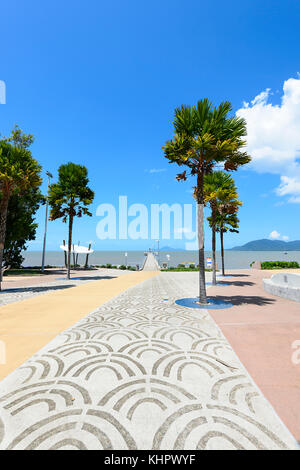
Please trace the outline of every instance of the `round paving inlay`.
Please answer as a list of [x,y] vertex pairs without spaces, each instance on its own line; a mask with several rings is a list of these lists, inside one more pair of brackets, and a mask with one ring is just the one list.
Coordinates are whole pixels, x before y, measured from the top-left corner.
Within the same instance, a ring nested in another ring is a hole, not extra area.
[[223,300],[211,297],[207,298],[208,303],[206,304],[201,304],[197,302],[199,302],[199,298],[197,297],[195,298],[184,298],[176,300],[175,303],[178,305],[189,308],[204,309],[225,309],[233,307],[233,304],[227,301],[223,301]]

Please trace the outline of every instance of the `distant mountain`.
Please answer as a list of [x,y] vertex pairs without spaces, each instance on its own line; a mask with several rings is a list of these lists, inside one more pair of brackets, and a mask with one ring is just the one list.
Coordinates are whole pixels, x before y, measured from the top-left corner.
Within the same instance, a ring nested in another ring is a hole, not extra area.
[[232,248],[232,250],[239,251],[300,251],[300,240],[287,242],[279,240],[260,239],[262,240],[257,240],[249,242],[244,245]]

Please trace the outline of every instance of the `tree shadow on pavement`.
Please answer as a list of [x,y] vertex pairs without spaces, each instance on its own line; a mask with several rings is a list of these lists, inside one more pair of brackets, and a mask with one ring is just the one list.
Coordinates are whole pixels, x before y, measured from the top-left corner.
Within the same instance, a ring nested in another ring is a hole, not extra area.
[[110,279],[116,278],[116,276],[84,276],[78,277],[80,276],[74,276],[72,279],[72,275],[70,281],[74,280],[89,281],[97,280]]
[[262,306],[269,305],[273,304],[276,300],[270,298],[258,296],[235,295],[233,296],[222,296],[219,295],[215,296],[211,296],[223,302],[229,302],[233,304],[235,306],[246,305],[244,304],[251,305]]
[[241,286],[239,287],[247,286],[251,286],[255,285],[255,283],[250,281],[233,281],[228,280],[224,281],[221,281],[217,282],[221,285],[222,284],[229,286]]
[[2,294],[23,293],[29,292],[27,293],[36,293],[57,290],[62,290],[68,288],[74,287],[74,285],[70,284],[65,284],[67,285],[57,286],[48,286],[28,287],[13,288],[3,289],[0,293],[0,297],[1,295]]
[[224,278],[225,277],[248,277],[251,275],[247,274],[225,274]]
[[[6,293],[4,294],[14,293],[31,292],[36,293],[40,292],[60,290],[78,286],[75,284],[66,284],[59,285],[55,286],[44,285],[46,286],[37,286],[19,287],[3,289],[0,293]],[[75,277],[68,280],[63,278],[60,280],[64,280],[70,283],[70,282],[78,280],[87,282],[90,281],[109,279],[114,279],[116,276],[95,276],[87,277],[89,276],[84,276],[80,277]]]

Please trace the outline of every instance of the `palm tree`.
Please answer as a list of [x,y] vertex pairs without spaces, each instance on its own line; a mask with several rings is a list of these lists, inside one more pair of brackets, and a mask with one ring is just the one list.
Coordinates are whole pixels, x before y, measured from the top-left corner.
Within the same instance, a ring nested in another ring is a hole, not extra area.
[[236,188],[233,178],[225,172],[221,171],[217,171],[205,175],[203,190],[205,203],[209,203],[211,210],[211,215],[209,219],[210,226],[212,230],[212,284],[216,286],[216,242],[217,220],[221,207],[223,208],[225,202],[228,203],[236,200],[237,195]]
[[202,304],[207,304],[205,281],[204,246],[204,207],[205,203],[203,189],[205,175],[211,173],[216,164],[223,164],[226,171],[237,170],[240,165],[244,165],[250,161],[250,157],[247,153],[242,151],[246,143],[243,139],[246,135],[246,123],[244,119],[237,117],[229,117],[232,107],[229,102],[222,102],[219,106],[215,106],[205,98],[192,107],[183,105],[176,109],[173,123],[174,127],[174,136],[163,148],[165,157],[171,162],[188,168],[182,173],[177,175],[178,181],[187,179],[187,172],[197,178],[196,191],[198,214],[199,273],[199,299]]
[[27,149],[33,140],[33,136],[24,134],[21,130],[16,127],[12,132],[11,137],[0,140],[0,230],[0,289],[1,291],[2,272],[3,256],[5,243],[8,206],[10,199],[12,195],[22,194],[22,192],[31,188],[36,188],[40,186],[41,182],[40,174],[41,168],[37,161],[33,158],[31,152]]
[[70,279],[71,254],[72,238],[73,225],[74,217],[81,217],[84,215],[92,216],[92,214],[88,211],[87,206],[93,202],[94,197],[94,193],[88,186],[89,181],[87,167],[69,162],[69,163],[61,165],[58,171],[59,177],[57,183],[50,185],[48,198],[51,209],[50,212],[50,220],[62,219],[64,223],[69,222],[68,249],[67,274],[67,279]]
[[225,276],[224,250],[224,243],[223,239],[226,232],[239,233],[239,223],[240,221],[237,215],[238,209],[241,204],[241,201],[236,201],[237,205],[236,204],[236,209],[234,213],[226,212],[226,206],[219,212],[217,216],[216,229],[220,234],[221,253],[222,263],[222,275]]

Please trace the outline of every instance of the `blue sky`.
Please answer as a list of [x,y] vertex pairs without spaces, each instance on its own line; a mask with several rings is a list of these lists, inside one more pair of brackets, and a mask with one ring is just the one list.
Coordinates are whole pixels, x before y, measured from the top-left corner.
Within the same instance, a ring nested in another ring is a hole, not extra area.
[[[191,188],[195,182],[177,183],[175,179],[177,168],[164,159],[161,147],[171,135],[174,108],[181,104],[192,104],[205,96],[216,103],[226,99],[231,101],[235,112],[244,114],[249,122],[249,150],[254,157],[252,166],[235,174],[240,196],[244,204],[240,212],[241,224],[240,235],[227,235],[226,244],[228,248],[255,239],[266,237],[300,239],[300,172],[298,166],[298,151],[300,144],[300,81],[299,77],[300,5],[297,0],[251,0],[237,1],[165,0],[145,2],[135,0],[102,2],[98,0],[72,1],[11,0],[1,4],[1,48],[0,79],[6,82],[6,105],[0,105],[0,133],[6,136],[15,123],[36,137],[32,152],[44,168],[56,175],[59,164],[71,161],[85,164],[89,170],[91,186],[97,194],[92,208],[94,217],[77,220],[74,229],[74,241],[80,240],[82,244],[92,240],[96,249],[146,249],[152,242],[145,240],[98,240],[96,234],[96,207],[103,203],[117,204],[119,195],[128,195],[128,203],[181,203],[192,203]],[[67,233],[67,227],[58,220],[48,224],[48,250],[55,250]],[[42,246],[44,207],[37,214],[39,228],[36,241],[29,248],[39,250]],[[161,245],[183,246],[183,240],[162,240]],[[210,234],[206,229],[206,247],[210,249]]]

